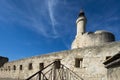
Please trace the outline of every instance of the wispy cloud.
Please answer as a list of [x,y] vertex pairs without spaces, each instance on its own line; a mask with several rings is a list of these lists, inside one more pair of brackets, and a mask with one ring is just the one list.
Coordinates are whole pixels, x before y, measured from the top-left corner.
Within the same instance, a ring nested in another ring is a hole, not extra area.
[[55,12],[55,9],[57,6],[58,1],[56,0],[51,0],[47,1],[48,6],[48,10],[50,18],[52,25],[52,27],[53,33],[55,37],[59,37],[57,35],[57,30],[56,32],[55,26],[57,23],[57,21],[54,16]]
[[57,21],[55,17],[54,18],[54,14],[56,14],[56,8],[58,8],[58,0],[50,0],[40,1],[36,1],[30,0],[27,4],[26,1],[21,0],[19,5],[15,4],[19,1],[10,1],[4,0],[6,1],[2,1],[3,4],[1,8],[5,9],[4,10],[3,13],[0,17],[0,21],[4,22],[11,23],[11,25],[16,22],[23,26],[28,28],[29,29],[33,30],[38,33],[44,36],[45,37],[51,38],[55,38],[59,37],[59,35],[56,30],[56,26],[58,22]]

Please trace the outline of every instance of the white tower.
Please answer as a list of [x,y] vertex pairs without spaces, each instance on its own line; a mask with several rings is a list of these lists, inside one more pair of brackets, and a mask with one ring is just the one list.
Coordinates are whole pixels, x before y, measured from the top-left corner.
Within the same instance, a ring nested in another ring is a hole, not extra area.
[[71,49],[82,47],[83,46],[82,42],[83,44],[84,40],[83,38],[85,36],[83,35],[85,32],[86,24],[87,20],[83,11],[81,10],[79,14],[78,19],[76,21],[77,29],[77,33],[75,38],[71,46]]
[[85,28],[87,20],[83,11],[81,9],[78,19],[76,20],[77,28],[77,36],[82,35],[84,32],[85,34]]
[[115,40],[114,35],[111,33],[106,31],[102,31],[100,30],[95,32],[89,33],[91,32],[87,32],[85,31],[86,25],[87,20],[83,11],[80,11],[80,13],[78,19],[76,20],[77,28],[77,33],[75,38],[73,42],[72,41],[71,49],[80,48],[88,47],[93,46],[99,46],[109,42],[111,42]]

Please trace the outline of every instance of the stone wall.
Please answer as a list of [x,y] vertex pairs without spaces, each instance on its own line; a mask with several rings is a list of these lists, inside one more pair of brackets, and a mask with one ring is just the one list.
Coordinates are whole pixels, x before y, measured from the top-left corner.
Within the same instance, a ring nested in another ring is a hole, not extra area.
[[108,80],[120,80],[120,75],[119,77],[120,73],[120,52],[116,54],[106,61],[104,62],[105,66],[107,69],[107,76]]
[[93,46],[98,46],[102,44],[108,43],[109,42],[113,42],[115,39],[114,35],[112,33],[105,31],[98,31],[94,32],[87,32],[81,35],[77,35],[75,39],[72,44],[71,48],[73,49],[78,48],[83,48]]
[[[39,65],[40,63],[44,63],[44,66],[46,66],[51,63],[57,59],[61,59],[61,63],[63,64],[70,69],[80,76],[85,80],[107,80],[107,70],[102,63],[106,60],[106,57],[111,56],[112,56],[120,51],[120,42],[114,42],[112,43],[106,44],[99,46],[89,47],[76,49],[64,51],[60,52],[52,53],[46,55],[36,56],[28,58],[15,61],[9,62],[5,64],[4,65],[4,66],[0,68],[0,78],[15,78],[16,80],[19,79],[25,79],[27,78],[39,70]],[[79,67],[77,67],[75,66],[76,58],[83,59],[82,62]],[[28,68],[30,63],[32,63],[33,69],[29,70]],[[22,70],[20,70],[20,65],[22,65]]]
[[115,67],[117,68],[109,68],[107,73],[108,79],[109,80],[120,80],[120,67]]
[[[68,56],[66,55],[70,53],[66,53],[65,55],[61,55],[64,54],[64,52],[59,52],[62,53],[62,54],[58,54],[60,53],[56,54],[54,53],[41,56],[37,56],[25,59],[21,59],[21,60],[14,61],[4,64],[5,65],[1,68],[0,75],[1,73],[0,78],[8,77],[6,78],[11,78],[22,79],[20,78],[25,79],[27,78],[36,72],[39,71],[39,65],[40,63],[44,63],[44,66],[46,66],[51,63],[55,60],[58,59],[63,59],[61,58]],[[33,69],[29,70],[28,67],[29,69],[29,64],[32,63]],[[20,69],[20,65],[22,65],[23,69],[21,71]],[[16,68],[17,69],[14,69],[14,65]]]

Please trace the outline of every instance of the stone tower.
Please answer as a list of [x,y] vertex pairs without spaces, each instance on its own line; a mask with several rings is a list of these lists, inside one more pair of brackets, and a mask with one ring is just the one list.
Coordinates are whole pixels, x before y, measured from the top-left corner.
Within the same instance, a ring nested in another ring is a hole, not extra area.
[[77,36],[79,36],[83,34],[84,32],[85,34],[86,21],[87,21],[85,15],[83,11],[81,10],[77,20],[76,19],[77,29]]
[[78,18],[76,21],[77,29],[77,33],[75,38],[72,44],[71,49],[78,48],[82,48],[86,47],[95,46],[101,45],[109,42],[115,41],[115,39],[114,35],[110,32],[104,30],[100,30],[95,32],[87,32],[85,31],[86,27],[86,24],[87,20],[84,12],[82,11],[81,10]]

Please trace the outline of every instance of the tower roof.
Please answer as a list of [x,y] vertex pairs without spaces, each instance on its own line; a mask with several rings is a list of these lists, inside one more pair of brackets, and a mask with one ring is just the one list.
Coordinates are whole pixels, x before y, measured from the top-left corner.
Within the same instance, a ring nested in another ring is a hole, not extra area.
[[78,16],[78,17],[83,16],[85,16],[85,14],[83,10],[80,10],[80,12]]

